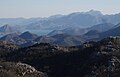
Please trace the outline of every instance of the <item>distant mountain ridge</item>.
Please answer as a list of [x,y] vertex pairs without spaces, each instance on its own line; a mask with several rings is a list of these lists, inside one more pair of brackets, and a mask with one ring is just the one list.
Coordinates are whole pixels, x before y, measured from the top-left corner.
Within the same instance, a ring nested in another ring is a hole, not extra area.
[[[94,26],[90,28],[85,29],[77,28],[69,28],[61,30],[55,30],[51,32],[47,35],[43,36],[38,36],[35,34],[28,32],[28,31],[23,33],[20,35],[13,33],[15,34],[9,34],[1,38],[0,39],[1,40],[8,41],[13,43],[24,47],[25,46],[30,46],[34,44],[43,42],[46,43],[56,44],[70,46],[74,46],[79,45],[87,41],[97,41],[102,39],[106,37],[113,36],[120,36],[120,28],[119,24],[114,26],[112,26],[114,25],[109,23],[105,23],[103,24],[99,24]],[[105,26],[105,29],[102,30],[100,27],[102,27]],[[98,29],[97,27],[98,25]]]
[[116,25],[109,23],[103,23],[101,24],[93,25],[92,27],[86,28],[73,27],[69,27],[62,30],[53,30],[52,32],[48,33],[48,36],[52,36],[58,34],[62,34],[75,35],[80,35],[78,36],[86,34],[87,32],[96,30],[96,31],[100,32],[104,32],[109,30],[115,27],[115,26],[118,27]]
[[[85,40],[86,39],[93,40],[100,40],[107,37],[112,36],[120,36],[120,24],[118,24],[116,25],[110,29],[106,31],[100,32],[96,31],[94,32],[88,31],[88,33],[84,35]],[[97,33],[96,34],[96,32],[97,32]]]
[[[23,18],[8,18],[0,19],[0,24],[9,24],[20,25],[19,28],[20,26],[23,31],[30,31],[36,33],[42,32],[40,33],[42,34],[43,32],[43,36],[45,34],[47,34],[51,31],[56,30],[62,30],[68,28],[84,28],[93,27],[91,26],[105,23],[110,23],[109,25],[111,28],[113,23],[114,25],[120,23],[120,13],[116,14],[107,15],[103,15],[100,11],[92,10],[85,12],[76,12],[66,15],[54,15],[49,17],[43,18],[31,18],[27,19]],[[101,28],[106,31],[105,29],[107,28],[105,27],[106,28]]]

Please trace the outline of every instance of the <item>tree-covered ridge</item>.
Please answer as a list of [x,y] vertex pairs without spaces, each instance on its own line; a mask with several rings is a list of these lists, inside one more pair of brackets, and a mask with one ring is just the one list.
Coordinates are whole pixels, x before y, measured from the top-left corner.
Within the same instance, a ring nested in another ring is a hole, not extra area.
[[67,46],[53,45],[48,43],[44,43],[36,44],[35,45],[23,48],[20,48],[14,51],[7,53],[5,60],[8,61],[20,62],[28,64],[33,66],[38,70],[47,73],[48,77],[95,77],[93,76],[98,77],[119,77],[120,75],[120,37],[113,37],[111,36],[100,41],[96,42],[93,41],[84,43],[83,45],[77,46]]

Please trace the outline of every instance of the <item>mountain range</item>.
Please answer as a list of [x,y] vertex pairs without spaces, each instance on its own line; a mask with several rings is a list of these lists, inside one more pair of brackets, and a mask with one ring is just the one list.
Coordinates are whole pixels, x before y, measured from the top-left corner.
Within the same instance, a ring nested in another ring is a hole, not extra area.
[[[35,34],[28,31],[24,32],[20,34],[16,33],[8,34],[0,38],[0,40],[5,41],[11,42],[13,43],[24,47],[25,46],[30,46],[34,44],[43,42],[46,43],[56,44],[70,46],[74,46],[79,45],[87,41],[97,41],[110,36],[120,36],[120,24],[114,25],[110,23],[105,23],[101,24],[95,25],[94,26],[87,28],[68,28],[61,30],[54,30],[48,34],[46,35],[39,36]],[[103,28],[104,27],[106,28]]]
[[57,30],[61,30],[69,28],[74,28],[72,29],[81,28],[91,28],[89,27],[95,26],[99,24],[100,24],[102,25],[98,28],[101,28],[102,31],[106,31],[107,30],[105,29],[109,27],[104,27],[106,28],[100,27],[105,23],[110,23],[105,25],[107,26],[108,24],[110,29],[112,27],[114,27],[112,26],[117,24],[120,23],[120,13],[116,14],[107,15],[103,15],[100,11],[91,10],[87,12],[77,12],[66,15],[54,15],[49,17],[43,18],[32,18],[28,19],[22,18],[4,18],[2,19],[1,17],[0,22],[1,26],[6,24],[13,25],[17,25],[18,28],[18,24],[20,28],[21,26],[22,31],[31,31],[31,32],[39,34],[44,35],[48,34],[50,31]]
[[87,12],[77,12],[66,15],[56,15],[44,18],[31,18],[27,19],[23,18],[1,18],[0,21],[0,77],[120,77],[120,13],[116,14],[107,15],[103,15],[100,11],[91,10]]
[[5,41],[13,43],[17,45],[24,46],[22,47],[27,46],[28,46],[32,45],[36,43],[41,43],[41,42],[54,44],[65,45],[69,46],[78,45],[82,44],[84,41],[85,40],[80,37],[82,36],[76,36],[64,34],[59,34],[52,36],[38,36],[35,34],[29,32],[25,32],[19,35],[17,34],[9,34],[0,38],[1,41]]

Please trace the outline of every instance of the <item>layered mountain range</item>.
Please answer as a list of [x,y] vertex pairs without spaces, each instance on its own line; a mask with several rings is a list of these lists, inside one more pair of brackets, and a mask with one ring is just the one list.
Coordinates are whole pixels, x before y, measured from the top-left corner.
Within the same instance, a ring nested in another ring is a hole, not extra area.
[[54,30],[46,35],[44,35],[40,36],[35,34],[28,31],[24,32],[20,34],[16,33],[8,34],[0,38],[0,40],[5,41],[11,42],[20,46],[29,46],[34,44],[43,42],[46,43],[56,44],[70,46],[74,46],[79,45],[85,42],[95,40],[93,41],[97,41],[110,36],[120,36],[120,28],[119,24],[115,25],[108,23],[103,23],[105,24],[100,24],[92,26],[93,27],[85,28],[68,28],[61,30]]
[[[1,17],[0,22],[1,26],[7,24],[12,25],[16,25],[20,27],[21,27],[22,31],[27,30],[25,31],[30,31],[36,33],[40,35],[44,35],[49,33],[50,31],[57,30],[61,30],[69,28],[74,28],[72,29],[81,28],[88,28],[96,25],[101,24],[99,28],[98,27],[94,27],[98,29],[96,30],[102,29],[99,31],[106,31],[106,28],[108,29],[112,27],[117,24],[120,23],[120,14],[118,13],[119,14],[104,15],[99,11],[91,10],[87,12],[77,12],[66,15],[56,15],[44,18],[32,18],[28,19],[22,18],[6,18],[2,19]],[[110,23],[105,26],[109,25],[109,28],[107,27],[103,28],[104,27],[101,27],[103,23]]]
[[85,12],[80,12],[72,13],[68,15],[55,15],[50,17],[44,18],[32,18],[28,19],[22,18],[8,18],[0,19],[0,73],[0,77],[119,77],[120,75],[120,14],[104,15],[101,12],[92,10],[91,11]]

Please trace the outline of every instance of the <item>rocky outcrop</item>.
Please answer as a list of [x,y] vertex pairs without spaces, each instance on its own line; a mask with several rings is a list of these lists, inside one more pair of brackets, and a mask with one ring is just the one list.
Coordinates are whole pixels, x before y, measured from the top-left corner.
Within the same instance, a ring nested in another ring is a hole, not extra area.
[[43,73],[39,71],[38,71],[33,67],[27,64],[20,63],[6,62],[0,62],[0,77],[46,77],[48,76]]

